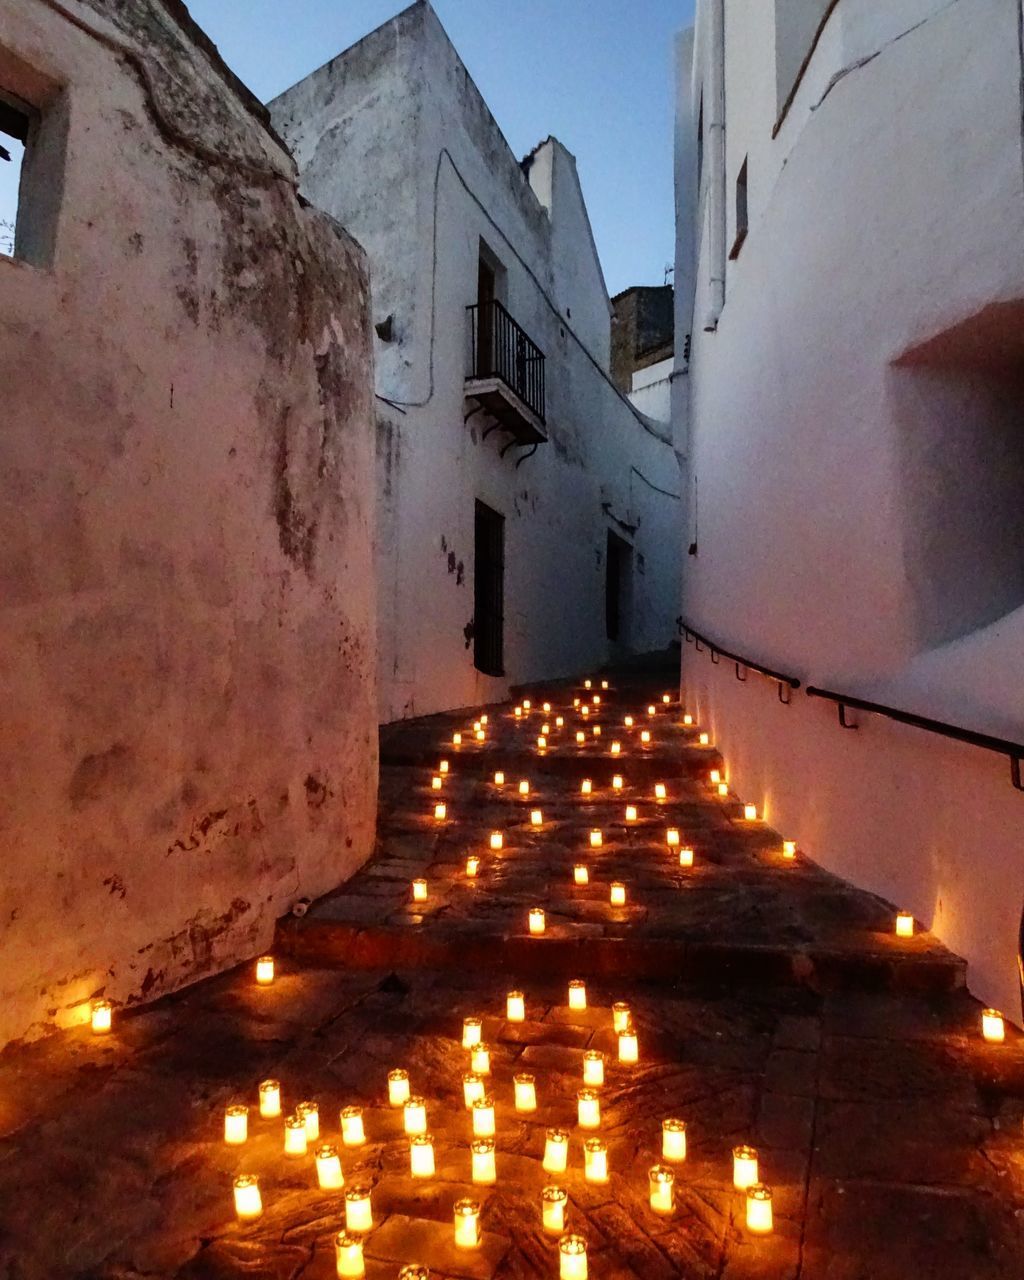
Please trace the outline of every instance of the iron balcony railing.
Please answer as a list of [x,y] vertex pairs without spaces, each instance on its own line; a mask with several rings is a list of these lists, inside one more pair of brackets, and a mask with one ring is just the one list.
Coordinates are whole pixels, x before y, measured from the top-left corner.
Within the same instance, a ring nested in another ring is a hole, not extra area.
[[478,380],[496,378],[505,384],[541,422],[545,423],[545,356],[499,301],[495,300],[488,303],[471,305],[467,310],[469,314],[472,350],[472,362],[470,378]]

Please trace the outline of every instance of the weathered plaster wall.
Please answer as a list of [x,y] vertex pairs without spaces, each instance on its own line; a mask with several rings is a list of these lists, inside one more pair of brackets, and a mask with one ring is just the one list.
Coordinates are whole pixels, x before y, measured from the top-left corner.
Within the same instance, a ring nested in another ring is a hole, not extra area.
[[[727,171],[751,154],[751,225],[742,253],[729,267],[726,301],[716,333],[696,322],[692,366],[690,484],[699,486],[698,554],[685,563],[685,613],[693,624],[725,645],[812,682],[1024,742],[1024,613],[1020,600],[1024,539],[1019,500],[1024,441],[1010,423],[1024,365],[1024,211],[1017,0],[905,0],[889,5],[839,0],[774,144],[772,75],[757,69],[770,47],[758,23],[727,22]],[[1024,894],[1022,796],[1011,788],[1005,760],[867,716],[856,733],[839,729],[833,708],[799,696],[785,709],[762,682],[737,683],[730,668],[684,650],[686,696],[712,727],[736,789],[821,863],[905,905],[970,962],[972,986],[981,996],[1017,1014],[1017,931]],[[695,315],[706,314],[707,235],[700,246]],[[699,27],[692,105],[706,73]]]
[[0,1041],[77,1021],[98,992],[124,1003],[150,997],[258,952],[295,898],[324,892],[368,856],[373,832],[376,778],[374,663],[372,362],[364,254],[342,229],[298,201],[291,158],[175,4],[149,0],[92,5],[25,0],[5,5],[0,42],[0,84],[31,68],[46,112],[59,112],[65,132],[52,257],[46,266],[0,258],[0,705],[0,842],[4,859],[0,913]]
[[[374,319],[394,314],[393,341],[378,343],[378,391],[396,404],[378,403],[378,563],[382,643],[381,718],[387,720],[502,697],[510,683],[556,677],[605,661],[612,651],[605,635],[604,558],[609,527],[633,542],[636,570],[631,648],[660,648],[673,638],[678,567],[678,467],[666,428],[642,422],[607,379],[609,308],[571,153],[551,138],[533,153],[528,181],[429,5],[417,4],[270,104],[275,123],[297,155],[306,196],[350,227],[368,247],[373,265]],[[522,449],[499,455],[508,438],[496,433],[484,441],[480,414],[466,422],[464,384],[469,365],[468,305],[475,301],[481,241],[503,266],[502,300],[547,356],[547,418],[551,440],[527,460]],[[473,618],[473,519],[477,497],[506,516],[505,679],[477,673],[466,631]],[[386,150],[395,168],[384,185],[363,161],[372,140]],[[412,175],[415,190],[396,200],[390,185]]]

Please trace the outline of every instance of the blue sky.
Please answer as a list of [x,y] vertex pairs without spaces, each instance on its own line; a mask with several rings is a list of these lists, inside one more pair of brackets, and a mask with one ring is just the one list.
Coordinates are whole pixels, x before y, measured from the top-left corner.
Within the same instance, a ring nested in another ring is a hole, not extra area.
[[[521,156],[552,132],[575,154],[609,288],[613,294],[633,283],[661,283],[674,252],[672,172],[672,35],[692,22],[693,0],[435,0],[433,5],[516,154]],[[189,8],[235,72],[264,101],[275,95],[405,7],[401,0],[190,0]],[[8,166],[0,164],[0,219],[11,202]]]

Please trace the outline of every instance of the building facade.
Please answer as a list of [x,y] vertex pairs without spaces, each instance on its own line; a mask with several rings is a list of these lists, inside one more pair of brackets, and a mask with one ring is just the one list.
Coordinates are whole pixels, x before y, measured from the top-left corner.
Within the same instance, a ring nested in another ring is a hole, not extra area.
[[22,164],[15,240],[0,257],[0,830],[4,867],[0,897],[0,1042],[87,1019],[92,997],[130,1004],[242,960],[269,945],[276,919],[299,897],[324,893],[361,863],[372,849],[376,792],[372,376],[368,284],[363,251],[341,228],[299,200],[294,165],[261,107],[234,78],[180,4],[158,0],[75,4],[73,14],[39,0],[9,0],[0,31],[0,145]]
[[511,684],[561,676],[626,653],[664,648],[675,632],[680,517],[679,474],[670,431],[631,406],[610,377],[610,305],[572,155],[551,137],[521,163],[512,152],[429,5],[420,1],[269,104],[274,122],[297,158],[305,196],[351,229],[369,253],[377,342],[379,684],[381,721],[502,698]]
[[[723,646],[811,685],[1016,743],[1024,742],[1024,431],[1019,418],[1024,369],[1024,196],[1022,157],[1020,0],[780,0],[756,5],[698,0],[696,26],[679,43],[677,334],[674,419],[687,454],[684,614],[688,624]],[[1018,1010],[1018,932],[1024,895],[1024,795],[1012,785],[1010,756],[866,712],[837,716],[837,703],[799,691],[783,706],[773,682],[750,678],[686,645],[683,680],[687,700],[714,731],[736,790],[822,864],[902,905],[969,961],[972,988],[1010,1013]]]

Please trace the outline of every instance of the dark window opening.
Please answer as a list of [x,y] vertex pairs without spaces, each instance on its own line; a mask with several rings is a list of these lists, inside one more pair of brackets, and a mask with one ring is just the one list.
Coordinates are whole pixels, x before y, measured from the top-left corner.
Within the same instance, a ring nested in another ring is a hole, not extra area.
[[478,500],[475,505],[474,612],[474,664],[479,671],[492,676],[504,676],[503,646],[504,604],[504,517]]
[[31,108],[18,103],[11,96],[0,91],[0,254],[14,257],[16,250],[18,214],[22,175],[32,116]]
[[627,542],[609,530],[607,534],[606,555],[606,634],[609,641],[625,643],[628,624],[629,596],[631,587],[632,549]]
[[0,255],[45,268],[54,261],[58,221],[63,197],[68,123],[68,98],[62,88],[0,46]]
[[730,259],[737,259],[748,233],[748,161],[746,157],[737,176],[736,185],[735,210],[736,216],[736,234],[730,254]]

